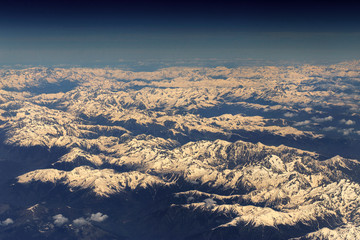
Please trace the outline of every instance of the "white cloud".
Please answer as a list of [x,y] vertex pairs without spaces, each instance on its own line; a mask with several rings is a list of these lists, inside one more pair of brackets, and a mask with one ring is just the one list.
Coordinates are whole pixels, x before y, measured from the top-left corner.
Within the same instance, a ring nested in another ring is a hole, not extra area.
[[310,121],[309,120],[305,120],[305,121],[298,122],[293,125],[296,126],[303,126],[311,124],[310,123]]
[[324,131],[332,131],[336,130],[336,128],[332,126],[327,127],[323,128]]
[[216,201],[212,200],[214,199],[208,198],[204,200],[205,204],[206,207],[209,208],[213,208],[216,203]]
[[354,128],[348,128],[350,129],[345,129],[337,130],[344,135],[348,135],[354,132]]
[[356,122],[355,121],[342,119],[341,121],[340,119],[340,123],[347,125],[354,125]]
[[79,218],[74,220],[73,221],[74,226],[79,227],[89,224],[90,224],[89,221],[88,221],[82,217]]
[[53,216],[54,222],[54,224],[57,226],[61,226],[65,223],[68,222],[68,218],[65,217],[61,214],[60,214]]
[[287,112],[283,115],[286,117],[291,117],[289,118],[296,116],[297,116],[297,114],[289,112]]
[[331,116],[327,116],[329,117],[322,118],[312,117],[312,120],[316,122],[321,122],[332,121],[333,119],[333,117]]
[[5,226],[9,225],[14,223],[14,222],[11,218],[7,218],[7,219],[1,222],[0,221],[0,225]]
[[350,120],[349,120],[344,123],[347,125],[353,125],[357,122]]
[[97,222],[101,222],[107,219],[108,217],[108,216],[99,212],[95,214],[91,214],[90,220],[93,221]]

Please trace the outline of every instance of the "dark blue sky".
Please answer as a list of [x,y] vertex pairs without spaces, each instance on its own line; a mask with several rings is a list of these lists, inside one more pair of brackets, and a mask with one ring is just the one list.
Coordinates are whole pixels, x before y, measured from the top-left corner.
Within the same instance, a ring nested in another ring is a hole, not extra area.
[[297,61],[340,61],[360,58],[360,9],[358,5],[344,2],[334,3],[317,1],[316,3],[303,1],[283,3],[284,2],[240,1],[234,3],[230,1],[213,2],[199,1],[194,2],[180,1],[163,2],[155,1],[57,1],[12,1],[1,1],[0,12],[0,65],[15,64],[49,65],[54,64],[88,64],[104,63],[114,65],[118,62],[137,59],[206,59],[210,58],[231,59],[255,59]]

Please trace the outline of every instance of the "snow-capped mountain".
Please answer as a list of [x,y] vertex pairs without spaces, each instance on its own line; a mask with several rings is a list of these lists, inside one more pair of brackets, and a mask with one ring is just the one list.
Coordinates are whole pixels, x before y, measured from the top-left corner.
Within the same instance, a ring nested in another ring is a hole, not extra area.
[[27,235],[31,239],[58,239],[86,239],[91,235],[101,239],[353,239],[359,238],[360,180],[360,116],[359,95],[360,67],[357,61],[328,66],[260,67],[224,68],[168,68],[150,72],[135,72],[112,69],[62,68],[36,68],[0,71],[0,134],[2,142],[0,146],[0,184],[4,193],[0,198],[0,239],[22,238]]

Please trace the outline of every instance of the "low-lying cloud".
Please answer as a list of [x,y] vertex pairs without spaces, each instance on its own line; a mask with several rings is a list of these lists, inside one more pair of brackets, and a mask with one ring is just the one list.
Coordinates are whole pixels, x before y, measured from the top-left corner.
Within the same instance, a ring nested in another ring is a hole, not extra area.
[[216,204],[216,201],[211,198],[208,198],[204,200],[205,204],[205,207],[209,208],[213,208]]
[[354,133],[354,128],[351,128],[347,129],[342,129],[338,130],[339,132],[346,136],[350,134]]
[[101,222],[107,219],[109,217],[105,214],[103,214],[99,212],[95,214],[91,214],[91,216],[89,220],[97,222]]
[[332,131],[336,130],[336,127],[331,126],[323,128],[324,131]]
[[341,121],[340,119],[340,123],[347,125],[354,125],[356,122],[355,121],[342,119]]
[[305,121],[298,122],[293,125],[295,126],[306,126],[310,124],[310,121],[309,120],[305,120]]
[[55,225],[59,227],[61,226],[67,222],[68,222],[68,218],[64,217],[62,214],[58,214],[58,215],[53,216],[54,222]]
[[74,220],[73,221],[73,225],[77,227],[79,227],[90,224],[90,222],[84,218],[82,217],[79,218]]
[[76,227],[80,227],[86,225],[91,224],[91,222],[101,222],[105,221],[108,217],[109,216],[100,212],[96,212],[98,213],[91,214],[91,216],[87,218],[81,217],[74,220],[73,221],[73,225]]
[[292,118],[293,117],[297,116],[297,114],[289,112],[287,112],[283,115],[286,117]]
[[312,120],[319,123],[323,122],[332,121],[333,119],[333,117],[331,116],[326,117],[322,118],[312,117]]
[[13,224],[14,222],[11,218],[7,218],[7,219],[1,222],[0,221],[0,226],[7,226]]

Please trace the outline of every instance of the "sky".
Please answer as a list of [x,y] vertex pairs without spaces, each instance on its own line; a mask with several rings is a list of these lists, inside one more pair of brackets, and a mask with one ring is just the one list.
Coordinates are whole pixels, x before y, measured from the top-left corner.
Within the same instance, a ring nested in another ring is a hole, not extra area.
[[270,1],[199,1],[118,1],[102,0],[104,1],[34,0],[30,1],[2,0],[0,7],[0,65],[67,65],[90,65],[103,64],[114,65],[128,61],[182,61],[198,59],[260,60],[306,62],[346,61],[360,58],[360,7],[353,3],[342,2],[336,3],[321,1],[290,1],[286,3]]

